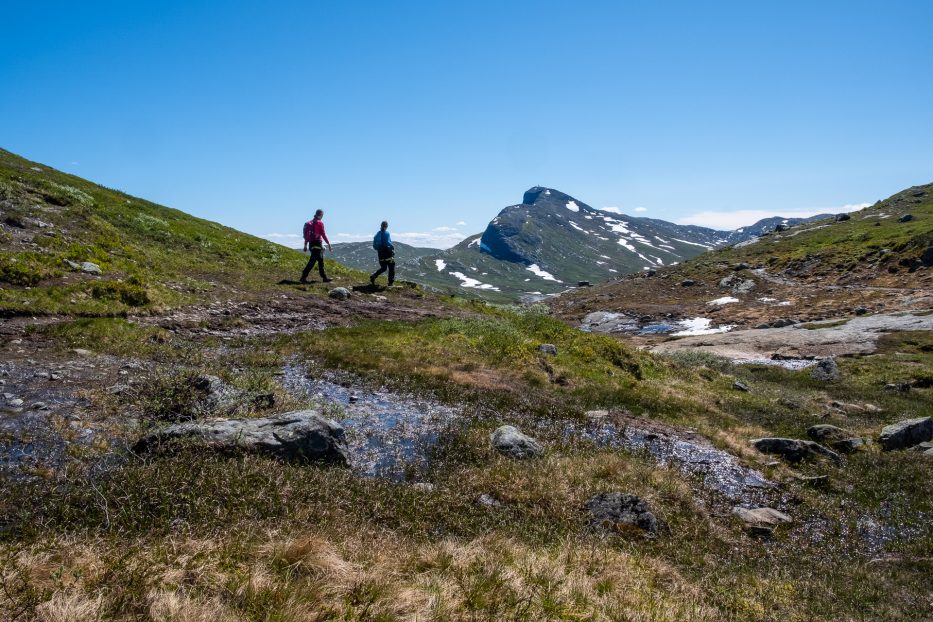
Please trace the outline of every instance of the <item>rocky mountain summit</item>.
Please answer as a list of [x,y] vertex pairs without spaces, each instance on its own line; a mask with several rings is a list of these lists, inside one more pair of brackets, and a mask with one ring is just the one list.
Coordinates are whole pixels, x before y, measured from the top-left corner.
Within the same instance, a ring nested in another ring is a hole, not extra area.
[[[828,216],[817,216],[811,219],[770,218],[734,231],[723,231],[600,210],[556,189],[538,186],[525,191],[521,203],[503,208],[481,234],[471,236],[449,250],[431,253],[403,251],[402,256],[406,277],[416,282],[446,291],[498,301],[532,300],[586,283],[602,283],[628,274],[654,270],[678,263],[712,249],[748,240],[773,230]],[[335,255],[363,270],[374,264],[373,251],[364,249],[358,259],[356,246],[346,246]]]

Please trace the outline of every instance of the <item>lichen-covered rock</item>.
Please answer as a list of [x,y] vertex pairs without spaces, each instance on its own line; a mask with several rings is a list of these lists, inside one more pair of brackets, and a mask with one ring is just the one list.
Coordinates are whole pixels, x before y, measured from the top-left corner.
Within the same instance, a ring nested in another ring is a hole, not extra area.
[[337,287],[329,291],[329,297],[338,300],[345,300],[349,299],[351,295],[350,291],[346,288],[342,287]]
[[265,454],[290,462],[319,462],[343,466],[349,466],[349,454],[342,427],[337,423],[323,417],[313,410],[307,410],[281,414],[263,418],[221,420],[176,424],[144,436],[132,447],[135,453],[144,453],[163,450],[178,442],[190,442],[214,451]]
[[637,531],[653,536],[657,534],[659,522],[655,514],[651,511],[646,502],[637,496],[619,492],[610,492],[597,495],[586,501],[584,507],[590,516],[591,525],[610,531],[622,532],[629,531]]
[[522,433],[516,428],[512,426],[502,426],[495,430],[490,437],[492,447],[498,451],[512,458],[519,459],[525,459],[538,457],[544,454],[544,448],[538,441],[533,438]]
[[557,355],[557,347],[552,344],[542,344],[538,346],[538,351],[543,354],[552,355]]
[[905,420],[883,427],[879,439],[883,450],[888,451],[909,448],[924,442],[933,440],[933,420],[928,417]]

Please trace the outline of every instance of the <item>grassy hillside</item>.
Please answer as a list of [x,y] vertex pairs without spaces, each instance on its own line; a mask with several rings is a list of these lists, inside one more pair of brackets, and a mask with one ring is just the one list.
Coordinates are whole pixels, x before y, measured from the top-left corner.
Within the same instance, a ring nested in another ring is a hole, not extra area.
[[[193,302],[254,295],[284,278],[297,279],[306,260],[301,254],[245,233],[67,175],[0,149],[0,315],[72,314],[101,315],[162,309]],[[67,263],[92,262],[100,267],[101,275],[87,274]],[[363,278],[335,265],[332,269],[334,276]]]

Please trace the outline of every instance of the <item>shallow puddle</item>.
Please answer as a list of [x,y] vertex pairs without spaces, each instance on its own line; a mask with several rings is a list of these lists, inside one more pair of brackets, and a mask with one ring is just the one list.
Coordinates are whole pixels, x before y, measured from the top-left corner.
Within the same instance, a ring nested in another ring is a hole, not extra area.
[[344,427],[354,469],[371,476],[378,476],[401,480],[411,471],[423,468],[431,448],[436,444],[439,435],[462,418],[461,410],[430,401],[397,394],[384,390],[370,391],[338,380],[335,376],[324,374],[309,378],[306,369],[291,364],[284,369],[284,382],[286,389],[296,395],[316,401],[327,416],[336,420]]
[[714,448],[703,438],[678,437],[671,433],[650,431],[630,425],[621,425],[609,420],[598,420],[579,426],[569,425],[566,433],[590,440],[600,447],[616,447],[632,451],[645,451],[662,466],[671,466],[684,474],[695,478],[706,488],[723,495],[733,501],[749,502],[760,500],[763,491],[773,488],[775,484],[767,479],[759,471],[742,466],[738,459],[730,453]]

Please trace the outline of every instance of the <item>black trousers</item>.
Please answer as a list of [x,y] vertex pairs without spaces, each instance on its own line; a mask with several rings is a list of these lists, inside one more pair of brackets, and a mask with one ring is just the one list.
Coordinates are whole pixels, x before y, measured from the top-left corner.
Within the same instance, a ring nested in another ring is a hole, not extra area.
[[388,271],[388,284],[391,285],[394,283],[395,275],[395,260],[390,258],[391,259],[381,260],[379,261],[380,269],[371,275],[371,279],[375,280],[379,276],[387,271]]
[[324,263],[324,251],[323,246],[310,246],[310,258],[302,273],[301,280],[304,282],[317,262],[319,274],[322,279],[327,279]]

